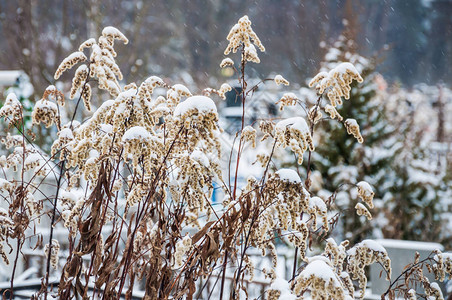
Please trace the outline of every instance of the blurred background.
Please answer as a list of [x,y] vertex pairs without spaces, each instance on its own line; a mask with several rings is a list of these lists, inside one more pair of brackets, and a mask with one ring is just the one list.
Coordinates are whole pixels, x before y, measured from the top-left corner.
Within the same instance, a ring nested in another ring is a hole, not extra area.
[[103,27],[110,25],[118,28],[130,39],[130,44],[118,49],[128,54],[117,57],[127,82],[137,81],[153,74],[187,81],[191,79],[202,87],[214,79],[225,77],[217,66],[223,57],[228,30],[242,16],[247,14],[267,50],[260,58],[266,63],[253,66],[256,77],[268,76],[271,71],[283,74],[289,81],[304,84],[307,78],[316,74],[328,46],[344,29],[344,19],[348,20],[359,53],[366,57],[377,56],[378,60],[377,70],[390,82],[395,82],[408,86],[421,82],[431,84],[442,82],[450,85],[452,81],[452,0],[314,0],[300,1],[290,0],[230,1],[212,0],[157,0],[147,1],[125,0],[118,1],[108,0],[22,0],[16,1],[0,0],[0,69],[21,69],[28,75],[37,94],[41,94],[47,85],[53,82],[53,74],[61,60],[77,48],[79,44],[88,38],[99,36]]

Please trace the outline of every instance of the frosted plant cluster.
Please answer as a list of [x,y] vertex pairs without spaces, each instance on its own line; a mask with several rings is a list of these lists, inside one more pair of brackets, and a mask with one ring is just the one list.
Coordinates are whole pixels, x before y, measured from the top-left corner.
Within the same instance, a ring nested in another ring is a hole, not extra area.
[[[34,107],[32,114],[33,125],[55,126],[56,138],[51,146],[50,156],[33,144],[32,136],[24,131],[23,109],[15,94],[8,95],[0,113],[21,134],[7,135],[1,140],[10,153],[0,157],[0,189],[8,209],[0,209],[0,254],[5,263],[11,263],[8,254],[12,239],[17,241],[16,258],[32,232],[43,218],[50,234],[40,236],[32,247],[41,249],[45,255],[46,271],[42,279],[42,286],[35,296],[46,299],[49,295],[65,299],[81,298],[130,299],[141,285],[144,299],[173,299],[205,297],[215,291],[220,299],[243,299],[256,276],[265,276],[269,284],[266,293],[269,299],[346,299],[363,298],[367,282],[365,267],[373,263],[381,263],[390,279],[390,260],[385,249],[373,240],[365,240],[349,248],[349,241],[336,242],[333,238],[323,239],[333,230],[338,218],[331,215],[335,199],[313,192],[310,165],[316,147],[314,137],[315,125],[324,119],[323,112],[329,115],[332,122],[340,121],[359,142],[363,142],[358,125],[353,119],[343,119],[339,112],[342,97],[348,98],[352,81],[363,81],[353,64],[343,63],[328,72],[321,72],[310,82],[319,94],[313,106],[293,93],[287,93],[277,102],[282,107],[300,105],[304,108],[296,117],[264,120],[249,125],[244,112],[241,127],[230,153],[225,153],[224,132],[220,127],[215,95],[222,99],[233,87],[223,83],[219,89],[205,88],[201,95],[193,94],[185,85],[169,83],[154,74],[140,83],[122,84],[122,73],[116,62],[115,39],[128,44],[128,39],[116,28],[106,26],[100,37],[89,39],[62,61],[55,74],[55,79],[76,66],[70,89],[62,91],[51,85]],[[241,52],[239,75],[244,109],[255,88],[247,86],[246,67],[249,62],[260,63],[256,49],[265,50],[245,15],[230,29],[225,55]],[[276,238],[283,240],[295,255],[292,278],[283,278],[277,273],[279,257]],[[354,184],[361,202],[356,207],[357,214],[371,219],[374,191],[366,181]],[[87,119],[66,118],[63,113],[66,92],[79,103],[83,100],[85,111],[92,111]],[[299,166],[307,162],[307,172],[303,179],[295,169],[279,166],[273,159],[276,152],[283,153],[292,152]],[[238,182],[240,162],[249,151],[262,172],[247,178],[243,185]],[[431,268],[440,281],[451,271],[451,257],[436,251]],[[90,83],[108,92],[108,99],[94,108]],[[270,264],[263,270],[257,267],[251,253],[253,248],[270,258]],[[437,285],[419,277],[428,295],[439,298]],[[39,188],[46,177],[56,177],[52,191],[46,194]],[[50,271],[60,277],[57,290],[49,284]],[[67,241],[53,238],[56,229],[67,233]],[[277,75],[271,80],[280,85],[290,85],[284,77]],[[308,250],[314,242],[322,252],[314,257]],[[221,61],[220,67],[235,66],[232,57]],[[353,279],[358,282],[360,293],[356,294]],[[210,286],[214,275],[220,283]],[[212,202],[214,191],[220,202]],[[230,158],[224,165],[223,155]],[[410,289],[405,294],[414,297]]]

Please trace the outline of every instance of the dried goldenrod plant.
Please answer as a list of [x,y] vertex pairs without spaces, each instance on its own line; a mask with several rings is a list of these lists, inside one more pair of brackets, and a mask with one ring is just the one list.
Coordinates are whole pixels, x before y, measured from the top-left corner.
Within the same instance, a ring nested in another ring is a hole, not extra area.
[[[34,146],[32,136],[24,131],[22,105],[12,93],[0,110],[0,116],[19,131],[19,135],[8,135],[1,140],[9,152],[0,158],[0,191],[5,208],[0,209],[0,255],[5,262],[14,264],[9,295],[13,299],[15,271],[22,248],[30,245],[42,251],[46,261],[41,290],[34,295],[34,299],[47,299],[49,295],[65,299],[130,299],[141,289],[143,299],[177,299],[210,298],[213,292],[220,300],[245,298],[257,272],[269,279],[266,295],[268,299],[301,299],[309,295],[313,299],[351,299],[364,297],[367,280],[364,267],[376,262],[382,264],[390,279],[391,271],[390,260],[385,249],[372,240],[365,240],[347,250],[350,242],[324,238],[334,229],[337,218],[330,213],[334,207],[334,195],[327,199],[312,192],[311,159],[316,147],[314,137],[315,125],[324,119],[323,112],[340,123],[361,143],[363,139],[355,119],[343,119],[338,110],[343,98],[348,99],[351,82],[363,80],[352,64],[342,63],[328,73],[319,73],[310,83],[318,92],[318,98],[310,108],[293,93],[286,93],[278,102],[282,107],[301,105],[305,112],[295,117],[278,120],[261,120],[258,126],[248,123],[245,114],[247,103],[258,86],[248,87],[247,64],[260,62],[257,50],[266,51],[246,15],[230,31],[225,55],[240,52],[239,63],[225,57],[220,67],[232,67],[238,75],[242,101],[241,127],[231,153],[224,153],[217,106],[210,96],[215,94],[222,98],[233,88],[225,83],[219,89],[205,88],[202,95],[194,95],[185,85],[168,83],[156,76],[151,76],[140,83],[121,84],[122,74],[116,62],[115,39],[128,44],[127,38],[116,28],[107,27],[97,39],[91,38],[81,44],[78,50],[63,60],[55,74],[55,80],[77,65],[70,90],[61,92],[53,86],[48,87],[41,100],[36,102],[32,115],[35,126],[55,127],[56,138],[48,155]],[[238,179],[245,152],[260,145],[268,145],[269,152],[254,154],[262,173],[248,178],[245,185],[240,185]],[[282,278],[277,269],[279,257],[275,240],[283,237],[294,254],[293,278]],[[274,161],[275,151],[293,151],[299,166],[308,158],[304,181],[295,169],[279,168]],[[368,183],[362,181],[356,184],[361,202],[356,207],[357,213],[371,219],[374,192]],[[432,271],[442,280],[451,272],[450,258],[438,252],[430,259]],[[410,268],[424,286],[427,295],[439,298],[436,285],[427,283],[417,267],[427,261],[417,262]],[[96,108],[92,103],[91,84],[108,92],[111,98]],[[271,259],[270,267],[258,270],[250,253],[252,247]],[[62,114],[65,92],[78,101],[70,119]],[[75,120],[76,113],[82,100],[86,111],[93,111],[87,120]],[[215,207],[211,200],[215,185],[222,191],[221,208]],[[308,248],[317,241],[324,253],[314,256],[308,255]],[[279,85],[289,86],[289,81],[279,75],[268,79]],[[57,288],[49,283],[50,271],[60,277]],[[16,242],[13,263],[6,255]],[[39,234],[38,226],[47,226],[48,235]],[[56,237],[56,229],[66,234],[63,240]],[[228,164],[222,163],[222,154],[231,157]],[[50,189],[42,188],[48,179],[53,180]],[[406,294],[415,297],[411,289]]]

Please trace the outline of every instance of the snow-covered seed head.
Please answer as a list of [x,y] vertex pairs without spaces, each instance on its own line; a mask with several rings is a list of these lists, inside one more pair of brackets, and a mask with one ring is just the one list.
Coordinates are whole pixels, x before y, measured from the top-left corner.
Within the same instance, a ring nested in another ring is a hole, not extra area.
[[364,240],[354,246],[354,247],[347,251],[348,258],[347,259],[347,270],[352,276],[352,280],[359,280],[359,286],[361,290],[361,299],[364,295],[367,282],[367,277],[366,277],[364,268],[369,265],[375,262],[379,262],[385,270],[387,275],[386,278],[389,281],[391,277],[391,261],[387,253],[386,249],[376,242],[372,240]]
[[374,196],[374,193],[370,184],[364,181],[360,181],[362,182],[357,183],[358,195],[361,200],[368,205],[370,209],[374,208],[373,200]]
[[221,61],[220,66],[221,68],[230,67],[234,66],[234,64],[233,60],[229,58],[226,58]]
[[116,28],[111,26],[106,26],[102,31],[102,36],[106,37],[108,39],[115,39],[120,40],[124,42],[124,44],[128,44],[129,41],[128,40],[124,34]]
[[280,108],[281,112],[283,110],[285,106],[293,106],[297,104],[298,98],[294,93],[289,92],[289,93],[282,94],[284,95],[276,102],[276,104],[280,104]]
[[251,27],[251,22],[247,16],[243,16],[243,17],[239,19],[238,23],[233,26],[230,31],[227,37],[229,43],[224,53],[226,56],[231,52],[236,53],[239,48],[244,44],[244,51],[243,55],[242,60],[255,62],[256,63],[260,62],[255,45],[264,53],[265,49],[260,40],[256,34]]
[[274,81],[277,85],[281,85],[282,84],[288,86],[289,84],[289,82],[281,75],[276,75],[274,79]]
[[410,289],[407,293],[407,297],[405,297],[409,300],[417,300],[416,293],[417,292],[413,289]]
[[362,135],[361,135],[359,126],[356,120],[354,119],[348,118],[350,119],[345,120],[344,124],[347,130],[348,135],[349,134],[352,134],[357,140],[359,143],[363,143],[364,140],[363,139]]
[[90,48],[95,44],[96,44],[96,40],[93,38],[91,38],[85,41],[79,46],[79,51],[81,52],[85,50],[83,49]]
[[256,137],[257,133],[255,129],[254,128],[250,126],[247,126],[242,130],[240,139],[245,142],[250,142],[253,148],[257,147],[256,146]]
[[302,164],[304,152],[308,150],[313,151],[315,150],[312,138],[310,133],[309,128],[305,120],[301,117],[293,117],[281,121],[276,124],[275,131],[275,137],[278,141],[279,145],[284,148],[290,146],[292,151],[298,155],[298,164]]
[[321,120],[323,116],[321,111],[319,107],[318,106],[314,106],[309,110],[308,115],[308,117],[311,123],[316,124]]
[[63,60],[57,69],[55,73],[54,78],[56,81],[66,70],[70,69],[77,64],[77,63],[82,62],[87,60],[87,58],[83,52],[74,52],[71,54]]
[[319,216],[322,220],[323,224],[323,228],[327,233],[329,230],[329,225],[327,215],[327,207],[325,203],[322,198],[315,196],[317,197],[311,197],[309,200],[309,208],[308,212],[311,214],[312,218],[312,226],[314,230],[317,230],[317,219]]
[[9,119],[11,123],[15,123],[21,120],[22,116],[22,105],[15,94],[10,92],[7,96],[5,101],[3,105],[0,109],[0,118],[4,117]]
[[[52,268],[57,269],[58,265],[58,259],[59,261],[58,253],[59,255],[60,246],[58,241],[54,239],[52,239],[52,243],[50,255],[50,263],[52,267]],[[46,257],[49,257],[49,244],[46,244],[44,250]]]
[[336,109],[335,107],[329,104],[326,104],[324,108],[325,112],[328,113],[332,120],[333,119],[337,119],[338,121],[342,121],[343,119],[343,118]]
[[222,98],[224,101],[226,98],[226,93],[232,90],[232,88],[229,84],[225,83],[223,84],[222,84],[219,90],[218,90],[211,88],[205,88],[202,92],[203,95],[209,97],[212,93],[216,94]]
[[350,97],[350,92],[351,88],[350,86],[353,80],[360,82],[364,81],[356,69],[351,63],[346,62],[340,64],[328,72],[320,72],[310,81],[309,86],[317,89],[319,94],[324,94],[322,93],[327,92],[327,96],[330,101],[332,106],[334,107],[342,103],[341,96],[348,100]]
[[275,127],[275,123],[273,121],[265,120],[261,120],[259,124],[259,128],[264,134],[261,140],[262,141],[263,141],[272,136],[273,136],[273,132]]
[[[32,120],[34,124],[45,123],[46,127],[50,127],[54,122],[58,124],[58,111],[57,105],[49,100],[47,97],[43,97],[41,100],[37,101],[33,109],[32,114]],[[43,94],[48,96],[47,91]]]
[[361,203],[357,203],[355,206],[356,211],[359,216],[366,216],[368,220],[371,220],[372,218],[372,216],[368,209]]
[[77,68],[73,79],[72,81],[72,85],[70,93],[70,98],[73,99],[78,90],[81,88],[87,79],[88,78],[89,70],[87,66],[83,64]]
[[345,299],[347,291],[341,281],[340,277],[337,275],[331,262],[327,257],[321,256],[313,256],[315,257],[305,258],[307,264],[303,271],[294,279],[293,290],[296,295],[299,295],[306,290],[310,291],[312,300],[329,299]]

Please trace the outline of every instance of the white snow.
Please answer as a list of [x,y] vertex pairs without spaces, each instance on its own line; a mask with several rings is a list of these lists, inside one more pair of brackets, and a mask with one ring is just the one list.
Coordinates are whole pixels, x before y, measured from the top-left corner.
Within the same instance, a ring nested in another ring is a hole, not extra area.
[[314,209],[317,208],[321,211],[325,212],[327,211],[327,207],[324,201],[319,197],[316,196],[309,199],[309,207]]
[[275,129],[281,131],[285,130],[286,127],[290,126],[290,128],[298,130],[301,132],[309,132],[309,128],[304,118],[300,117],[291,117],[293,118],[288,118],[277,123]]
[[194,160],[202,165],[207,168],[211,165],[210,164],[209,160],[206,155],[202,151],[198,150],[194,150],[190,156],[190,158]]
[[73,139],[74,138],[73,135],[72,131],[68,128],[63,128],[58,134],[58,135],[60,138],[64,138]]
[[386,249],[378,242],[374,240],[367,239],[357,244],[352,248],[347,251],[348,256],[349,255],[353,255],[355,254],[356,248],[365,247],[366,247],[376,252],[387,253]]
[[58,110],[56,104],[47,100],[43,99],[37,101],[34,108],[36,109],[39,108],[45,110],[49,110],[56,111]]
[[19,105],[19,106],[21,105],[20,102],[17,97],[15,93],[9,93],[6,98],[5,103],[5,105]]
[[360,181],[362,182],[357,183],[358,188],[359,187],[365,192],[366,196],[368,196],[372,195],[373,191],[371,185],[368,183],[364,181]]
[[53,92],[57,90],[55,86],[53,85],[49,85],[46,89],[47,92]]
[[110,124],[100,124],[100,131],[101,131],[107,134],[113,132],[113,126]]
[[33,154],[29,154],[26,158],[24,162],[24,165],[32,164],[36,162],[41,160],[41,155],[37,153],[31,153]]
[[309,263],[305,268],[300,274],[303,278],[308,279],[312,274],[316,277],[321,278],[326,282],[333,282],[336,287],[342,286],[337,277],[337,276],[328,262],[329,261],[326,257],[320,256],[314,256],[309,259]]
[[300,177],[297,173],[297,172],[291,169],[290,169],[285,168],[281,169],[276,172],[281,180],[286,181],[293,183],[300,183],[302,182]]
[[193,96],[188,98],[184,101],[178,104],[175,109],[174,114],[176,116],[184,115],[186,113],[191,110],[196,110],[199,112],[212,112],[217,113],[217,110],[215,104],[211,98],[204,96]]
[[140,126],[134,126],[126,131],[123,136],[122,139],[123,142],[128,141],[134,139],[144,139],[142,140],[150,139],[150,134],[144,127]]
[[187,94],[191,95],[191,93],[187,87],[181,84],[176,84],[172,86],[172,90],[173,89],[176,91],[180,94]]
[[233,60],[229,58],[226,58],[222,60],[220,64],[220,66],[233,65],[234,65],[234,64]]
[[152,84],[156,84],[160,85],[164,83],[164,82],[160,77],[156,76],[151,76],[144,81],[146,82],[152,85]]
[[275,76],[274,81],[277,85],[283,84],[285,85],[289,85],[285,83],[283,83],[287,81],[283,76],[278,74],[278,75]]
[[85,61],[87,58],[83,52],[77,51],[72,53],[64,59],[60,65],[60,66],[64,66],[66,64],[70,61],[71,61],[75,59],[79,59],[81,61]]
[[280,299],[289,300],[296,300],[297,298],[296,296],[292,294],[288,281],[280,277],[277,277],[273,283],[271,284],[270,289],[277,290],[281,291],[280,298]]
[[118,37],[124,41],[124,44],[127,44],[128,42],[127,38],[125,37],[123,33],[116,28],[112,26],[106,26],[102,31],[102,35],[105,36],[111,36]]
[[358,124],[356,120],[351,118],[347,118],[349,119],[346,119],[345,123],[349,126],[354,127],[358,126]]
[[330,72],[343,74],[348,73],[346,72],[358,73],[358,72],[354,65],[348,62],[343,62],[338,65],[332,70]]

